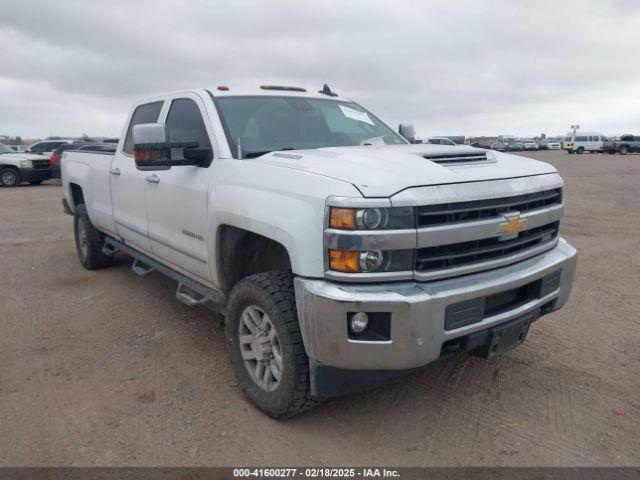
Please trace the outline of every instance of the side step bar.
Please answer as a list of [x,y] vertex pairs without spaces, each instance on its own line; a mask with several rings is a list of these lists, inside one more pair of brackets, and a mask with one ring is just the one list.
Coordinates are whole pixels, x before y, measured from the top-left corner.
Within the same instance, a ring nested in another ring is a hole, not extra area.
[[189,307],[204,306],[218,313],[225,314],[226,298],[223,293],[206,286],[166,266],[111,237],[106,237],[104,246],[102,250],[104,254],[111,256],[118,252],[122,252],[130,256],[134,259],[132,266],[132,270],[137,276],[145,277],[156,271],[178,282],[176,293],[176,298]]

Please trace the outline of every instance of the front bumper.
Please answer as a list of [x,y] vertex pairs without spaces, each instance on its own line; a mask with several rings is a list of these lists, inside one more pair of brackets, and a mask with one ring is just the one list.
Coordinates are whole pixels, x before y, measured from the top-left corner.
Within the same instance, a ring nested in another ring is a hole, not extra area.
[[[576,268],[576,250],[561,238],[558,245],[550,251],[504,268],[432,282],[404,282],[380,284],[344,284],[315,279],[295,278],[296,301],[304,345],[313,367],[318,365],[340,369],[366,371],[394,371],[414,369],[441,358],[444,344],[533,312],[544,314],[562,307],[569,299]],[[557,272],[560,278],[553,290],[539,297],[484,318],[480,321],[463,327],[445,330],[445,313],[447,306],[523,287]],[[390,337],[387,341],[357,340],[349,337],[347,315],[358,311],[390,313]]]
[[21,169],[19,170],[22,181],[29,182],[43,181],[51,178],[51,172],[50,168],[44,169],[35,169],[29,168],[27,169]]

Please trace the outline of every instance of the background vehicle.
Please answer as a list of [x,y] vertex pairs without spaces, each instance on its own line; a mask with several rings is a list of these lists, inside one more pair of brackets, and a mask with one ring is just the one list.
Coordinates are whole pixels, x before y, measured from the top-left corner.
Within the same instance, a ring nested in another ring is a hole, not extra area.
[[477,140],[472,143],[471,142],[471,146],[475,148],[492,149],[495,142],[495,140]]
[[61,145],[69,143],[73,143],[73,140],[45,140],[34,143],[25,150],[28,153],[43,155],[50,157],[54,149]]
[[28,182],[34,185],[40,184],[43,181],[51,178],[50,162],[48,157],[39,155],[24,153],[18,153],[4,144],[0,144],[0,186],[7,187],[14,187],[19,185],[23,182]]
[[115,154],[68,151],[62,157],[63,202],[74,215],[74,230],[79,261],[89,270],[109,266],[117,251],[134,257],[133,271],[143,277],[155,269],[178,282],[176,297],[190,306],[203,305],[224,313],[226,338],[237,383],[254,405],[275,418],[288,417],[313,406],[317,398],[339,395],[366,388],[401,371],[421,367],[440,358],[472,350],[491,359],[523,343],[532,321],[563,306],[571,294],[577,251],[559,236],[559,223],[563,215],[563,181],[553,166],[531,159],[457,145],[410,144],[369,111],[325,88],[315,94],[299,88],[267,86],[243,91],[187,90],[140,101],[132,110]]
[[548,150],[557,150],[561,149],[561,143],[556,141],[550,141],[546,143],[546,146]]
[[526,150],[531,151],[535,151],[539,150],[539,146],[536,142],[531,139],[524,139],[519,142],[523,145],[523,149]]
[[457,144],[448,138],[444,137],[430,137],[424,142],[422,143],[427,143],[441,145],[445,145],[454,146]]
[[509,138],[502,141],[498,141],[494,142],[491,148],[498,151],[505,152],[514,151],[512,152],[523,151],[524,149],[524,145],[514,139]]
[[603,142],[607,141],[607,138],[602,134],[595,132],[580,132],[582,133],[573,134],[566,137],[562,148],[570,153],[576,153],[581,154],[586,151],[591,153],[603,151]]
[[621,136],[619,140],[611,140],[603,142],[603,149],[609,153],[619,153],[623,155],[634,152],[640,152],[640,135],[635,135],[627,134]]
[[115,152],[117,145],[109,143],[66,143],[61,145],[54,150],[50,158],[52,178],[61,178],[60,160],[64,151],[76,150],[100,152]]

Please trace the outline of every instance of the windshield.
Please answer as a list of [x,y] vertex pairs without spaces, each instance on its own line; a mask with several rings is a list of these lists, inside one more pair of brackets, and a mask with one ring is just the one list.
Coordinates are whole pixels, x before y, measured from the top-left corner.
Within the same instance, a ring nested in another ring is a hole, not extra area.
[[407,142],[373,115],[358,105],[350,102],[309,98],[270,96],[241,96],[236,97],[216,97],[215,102],[218,109],[233,156],[238,159],[238,140],[243,158],[252,158],[275,150],[308,149],[330,147],[387,144],[403,144]]
[[9,147],[5,145],[0,143],[0,154],[12,153],[16,153],[14,150]]

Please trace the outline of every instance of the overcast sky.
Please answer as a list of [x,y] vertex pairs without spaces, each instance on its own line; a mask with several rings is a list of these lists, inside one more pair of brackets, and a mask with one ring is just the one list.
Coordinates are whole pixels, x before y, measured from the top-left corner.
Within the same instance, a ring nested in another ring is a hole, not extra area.
[[317,90],[325,81],[336,91],[363,104],[394,127],[401,121],[415,124],[418,135],[564,134],[573,122],[602,133],[640,133],[640,1],[431,1],[236,1],[58,1],[0,0],[0,134],[28,137],[96,135],[119,136],[128,109],[137,98],[176,89],[222,85],[250,87],[266,83],[302,86]]

